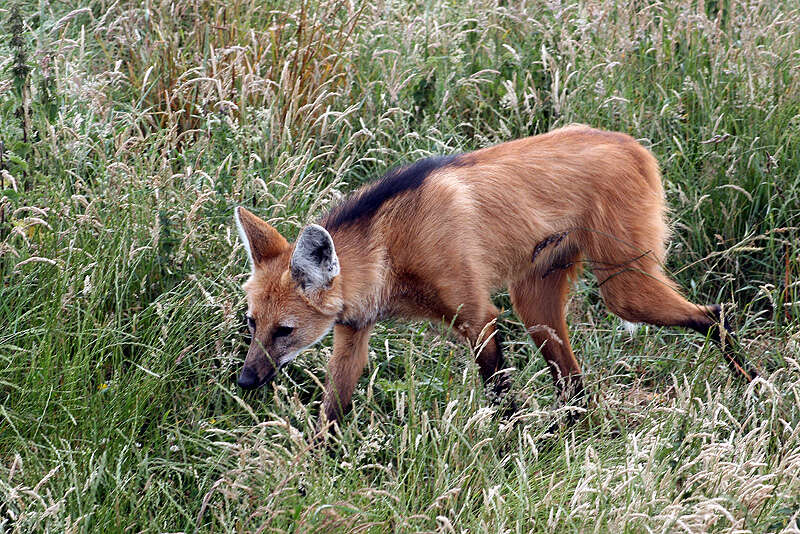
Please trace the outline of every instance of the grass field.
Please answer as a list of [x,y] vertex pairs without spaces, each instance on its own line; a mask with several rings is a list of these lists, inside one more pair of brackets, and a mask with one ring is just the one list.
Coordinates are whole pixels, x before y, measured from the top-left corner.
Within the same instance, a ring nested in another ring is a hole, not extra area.
[[[783,532],[800,531],[800,2],[779,0],[483,2],[290,0],[281,2],[233,0],[79,0],[20,2],[1,0],[0,57],[0,532]],[[550,375],[502,293],[496,299],[521,410],[515,426],[495,415],[467,351],[439,324],[382,322],[372,336],[370,365],[331,453],[309,449],[331,337],[301,355],[274,383],[252,394],[237,390],[234,379],[246,352],[243,283],[249,267],[231,218],[235,205],[248,206],[290,238],[353,188],[398,164],[429,155],[457,153],[548,130],[573,122],[627,132],[650,148],[662,164],[673,229],[668,267],[693,301],[726,303],[743,345],[764,375],[748,386],[732,378],[712,343],[683,331],[643,327],[632,333],[606,311],[590,275],[576,286],[568,307],[572,338],[593,399],[580,423],[549,438],[543,434],[567,409],[555,402]]]

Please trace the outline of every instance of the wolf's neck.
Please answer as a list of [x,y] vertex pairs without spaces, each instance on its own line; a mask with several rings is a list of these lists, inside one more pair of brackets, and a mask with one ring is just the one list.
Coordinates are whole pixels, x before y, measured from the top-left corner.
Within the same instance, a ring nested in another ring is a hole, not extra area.
[[387,296],[387,283],[390,272],[383,240],[356,226],[336,229],[332,235],[339,260],[342,280],[341,287],[344,306],[336,321],[359,329],[367,326],[383,318]]

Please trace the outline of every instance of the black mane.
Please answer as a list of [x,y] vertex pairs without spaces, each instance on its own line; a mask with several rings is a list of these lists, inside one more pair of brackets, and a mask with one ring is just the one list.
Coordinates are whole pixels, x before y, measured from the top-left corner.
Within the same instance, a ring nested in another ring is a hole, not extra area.
[[384,202],[404,192],[418,188],[432,172],[455,162],[459,156],[439,156],[420,160],[410,165],[394,168],[377,181],[362,190],[351,195],[333,209],[323,218],[322,225],[330,231],[375,214]]

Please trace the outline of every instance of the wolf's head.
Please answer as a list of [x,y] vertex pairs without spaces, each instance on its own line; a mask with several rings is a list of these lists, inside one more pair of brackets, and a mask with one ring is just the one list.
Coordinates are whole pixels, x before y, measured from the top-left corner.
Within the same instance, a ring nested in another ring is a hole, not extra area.
[[292,361],[301,351],[317,342],[331,329],[342,306],[339,262],[331,235],[321,226],[311,225],[304,228],[295,243],[291,244],[274,228],[244,208],[238,207],[235,211],[235,221],[250,260],[253,273],[244,285],[248,304],[247,319],[252,339],[245,361],[237,382],[243,389],[254,389],[270,381],[281,367]]

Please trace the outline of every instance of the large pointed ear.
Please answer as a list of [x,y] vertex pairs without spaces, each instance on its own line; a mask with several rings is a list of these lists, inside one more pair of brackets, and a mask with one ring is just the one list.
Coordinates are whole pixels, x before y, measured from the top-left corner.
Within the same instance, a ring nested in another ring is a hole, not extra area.
[[290,247],[287,241],[280,233],[267,223],[243,207],[236,207],[235,212],[235,221],[242,241],[247,251],[253,269],[259,263],[276,256]]
[[321,289],[327,288],[331,282],[340,272],[340,268],[333,241],[329,233],[321,226],[313,224],[304,228],[297,240],[290,264],[291,276],[304,292],[309,292]]

